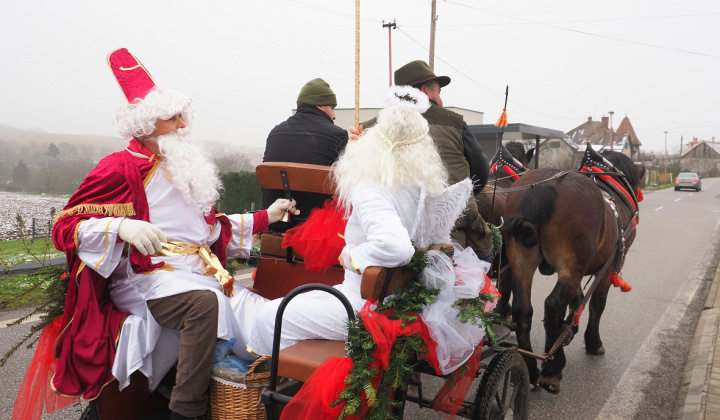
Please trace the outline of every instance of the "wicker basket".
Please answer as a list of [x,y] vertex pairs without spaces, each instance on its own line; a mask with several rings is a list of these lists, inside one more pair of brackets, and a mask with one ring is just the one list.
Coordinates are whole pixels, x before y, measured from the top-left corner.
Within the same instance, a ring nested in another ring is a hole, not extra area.
[[260,395],[269,383],[270,369],[270,356],[265,356],[258,359],[248,368],[248,372],[244,374],[233,373],[213,367],[210,386],[209,405],[205,419],[210,420],[265,420],[264,406],[260,402]]

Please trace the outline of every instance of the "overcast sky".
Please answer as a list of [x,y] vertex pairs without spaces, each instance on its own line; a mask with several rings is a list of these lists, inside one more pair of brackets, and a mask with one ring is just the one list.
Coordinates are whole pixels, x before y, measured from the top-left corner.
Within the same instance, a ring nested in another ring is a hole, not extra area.
[[[107,53],[124,46],[143,62],[157,83],[176,88],[193,97],[196,117],[193,129],[196,138],[262,148],[269,129],[289,116],[302,84],[318,76],[328,81],[338,97],[338,108],[355,107],[355,0],[260,0],[252,1],[126,0],[121,2],[89,0],[37,0],[0,2],[0,124],[55,133],[115,135],[112,121],[124,98],[106,63]],[[547,3],[534,0],[437,0],[435,73],[452,78],[452,83],[441,91],[445,105],[485,112],[485,123],[495,123],[503,108],[505,86],[509,84],[508,121],[567,131],[592,118],[597,120],[613,111],[614,128],[627,115],[646,149],[664,152],[666,130],[668,149],[677,151],[682,137],[685,145],[694,137],[720,140],[720,4],[715,0],[555,0]],[[382,21],[397,21],[398,29],[392,31],[392,70],[412,60],[429,58],[431,4],[430,0],[361,0],[360,107],[382,107],[388,83],[388,29],[382,28]]]

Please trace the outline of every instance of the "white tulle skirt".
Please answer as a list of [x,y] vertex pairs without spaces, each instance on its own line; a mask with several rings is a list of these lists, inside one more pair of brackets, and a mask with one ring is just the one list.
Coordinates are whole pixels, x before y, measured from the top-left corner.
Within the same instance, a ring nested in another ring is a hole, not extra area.
[[[453,371],[465,363],[473,353],[475,348],[485,336],[485,329],[468,323],[462,323],[457,319],[458,309],[452,306],[457,299],[477,297],[485,285],[486,275],[490,267],[490,263],[480,260],[471,248],[462,249],[459,245],[455,245],[455,252],[452,259],[441,251],[427,251],[431,264],[420,274],[420,280],[426,287],[440,289],[437,301],[424,309],[421,316],[428,327],[431,337],[437,344],[436,350],[440,368],[443,374],[447,374]],[[486,306],[486,310],[493,309]]]

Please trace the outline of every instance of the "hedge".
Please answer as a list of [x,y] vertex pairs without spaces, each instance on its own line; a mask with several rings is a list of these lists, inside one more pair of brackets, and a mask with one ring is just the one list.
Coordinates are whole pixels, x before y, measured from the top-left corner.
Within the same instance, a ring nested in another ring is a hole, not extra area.
[[255,172],[229,172],[227,173],[221,173],[220,177],[225,189],[221,193],[217,208],[218,210],[227,214],[246,213],[255,210],[260,210],[262,205],[262,199],[261,190],[257,180],[257,176]]

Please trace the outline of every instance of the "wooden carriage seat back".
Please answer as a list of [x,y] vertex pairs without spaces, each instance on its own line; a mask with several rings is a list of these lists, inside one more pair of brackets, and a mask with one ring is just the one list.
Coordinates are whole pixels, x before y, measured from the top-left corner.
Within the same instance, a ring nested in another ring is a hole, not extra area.
[[[345,357],[345,342],[322,340],[305,340],[280,351],[278,367],[278,376],[293,379],[303,382],[328,358],[334,356]],[[405,266],[394,268],[389,268],[377,266],[371,266],[364,271],[361,283],[361,294],[363,298],[371,297],[379,301],[394,290],[404,287],[409,282],[417,278],[418,274]]]
[[291,192],[296,191],[316,193],[332,195],[334,192],[330,175],[331,173],[331,167],[320,165],[307,164],[287,162],[263,162],[256,167],[256,172],[260,188],[280,190],[284,189],[281,172],[284,171],[287,175],[288,182]]
[[[253,287],[253,291],[268,299],[274,299],[283,297],[294,288],[301,285],[311,283],[321,283],[329,285],[334,285],[343,282],[344,270],[340,265],[321,272],[314,272],[305,270],[302,256],[290,248],[282,248],[283,234],[269,231],[260,234],[260,257],[258,264]],[[284,162],[264,162],[255,167],[260,188],[280,190],[284,190],[283,179],[287,180],[291,197],[293,192],[306,192],[326,194],[333,194],[331,175],[331,167],[318,165]]]

